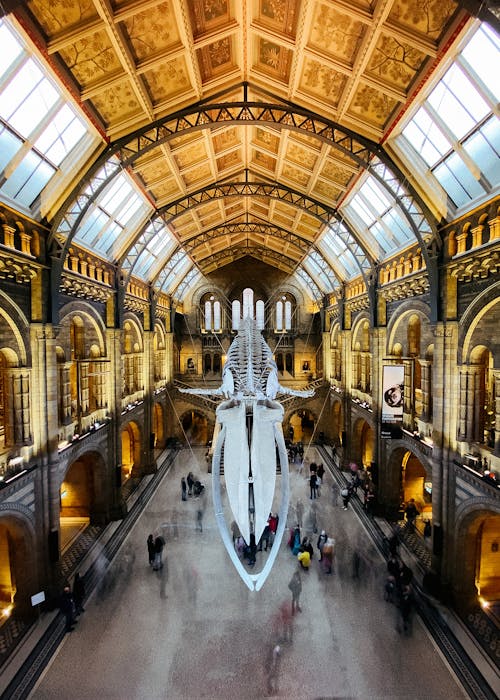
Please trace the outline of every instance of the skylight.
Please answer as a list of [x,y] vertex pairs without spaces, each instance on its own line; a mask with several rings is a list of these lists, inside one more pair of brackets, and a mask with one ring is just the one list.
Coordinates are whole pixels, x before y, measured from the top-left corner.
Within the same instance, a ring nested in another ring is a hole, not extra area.
[[120,172],[90,206],[82,222],[75,235],[75,239],[85,246],[112,260],[118,258],[121,250],[126,249],[141,223],[152,213],[152,207],[142,194],[138,191],[129,175],[125,172]]
[[[49,183],[58,180],[60,189],[73,177],[79,162],[83,162],[98,140],[81,115],[68,102],[57,83],[49,77],[43,65],[32,56],[28,45],[7,20],[0,20],[0,44],[2,48],[0,60],[0,172],[3,183],[0,188],[0,193],[6,201],[13,200],[16,205],[31,210],[34,215],[40,207],[39,197]],[[81,147],[76,158],[76,146]]]
[[414,240],[414,232],[396,201],[392,200],[388,193],[378,181],[371,175],[366,175],[362,180],[357,192],[348,200],[342,211],[354,228],[363,232],[363,237],[373,256],[378,259],[382,259]]
[[[436,85],[430,87],[425,99],[403,125],[402,132],[393,139],[393,144],[409,168],[427,178],[433,176],[448,195],[449,211],[445,213],[450,218],[457,214],[457,210],[466,210],[491,193],[500,183],[500,126],[498,116],[498,103],[500,92],[498,73],[500,62],[500,42],[497,36],[487,25],[475,26],[463,42],[463,49]],[[431,196],[436,187],[426,187],[426,193]],[[434,202],[439,206],[440,199],[438,194]]]

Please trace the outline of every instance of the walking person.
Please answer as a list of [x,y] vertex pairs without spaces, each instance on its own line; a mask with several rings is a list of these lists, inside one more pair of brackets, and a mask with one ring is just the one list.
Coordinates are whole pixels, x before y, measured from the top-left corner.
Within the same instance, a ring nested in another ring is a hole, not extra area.
[[65,618],[65,632],[71,632],[74,628],[74,624],[76,623],[75,614],[75,606],[73,596],[69,584],[66,584],[61,595],[59,607]]
[[272,649],[267,666],[267,693],[274,695],[278,693],[278,686],[279,672],[281,657],[281,646],[277,643]]
[[182,501],[186,501],[187,499],[187,485],[186,480],[183,476],[181,479],[181,495]]
[[83,602],[85,595],[85,587],[84,582],[79,573],[80,572],[76,572],[73,584],[73,596],[75,607],[75,615],[77,616],[84,612]]
[[302,610],[300,606],[300,597],[302,589],[302,582],[299,570],[296,570],[293,575],[288,585],[288,587],[292,594],[292,616],[297,612],[301,612]]
[[187,478],[188,496],[192,496],[193,491],[194,479],[193,473],[190,471],[187,476]]
[[149,564],[152,568],[154,564],[155,555],[155,551],[154,540],[153,534],[149,534],[148,538],[147,539],[147,543],[149,562]]
[[270,533],[270,537],[269,541],[271,546],[273,545],[277,530],[279,518],[277,513],[270,513],[269,520],[268,518]]
[[333,564],[334,552],[335,540],[329,537],[323,546],[322,553],[322,564],[324,573],[329,574],[333,574]]
[[343,500],[343,510],[347,510],[352,492],[351,491],[347,486],[344,486],[341,491],[341,495]]
[[317,476],[315,471],[312,471],[310,477],[309,481],[310,485],[310,499],[312,500],[316,499],[317,495]]
[[163,549],[165,545],[165,539],[159,535],[155,538],[154,542],[155,558],[154,556],[153,570],[158,571],[163,567],[162,557]]
[[325,530],[322,530],[318,538],[317,543],[317,547],[319,551],[319,561],[322,561],[323,555],[322,553],[324,545],[327,541],[328,537]]

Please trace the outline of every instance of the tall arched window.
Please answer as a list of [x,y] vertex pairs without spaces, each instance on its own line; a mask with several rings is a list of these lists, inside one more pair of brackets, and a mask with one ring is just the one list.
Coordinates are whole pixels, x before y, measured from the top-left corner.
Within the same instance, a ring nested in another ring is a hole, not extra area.
[[205,301],[205,331],[209,331],[212,330],[212,304],[210,300],[206,300],[208,301]]
[[283,329],[283,303],[281,300],[276,303],[276,330],[278,331],[282,331]]
[[239,300],[234,300],[232,303],[232,330],[238,331],[241,317],[241,305]]
[[265,329],[265,306],[264,301],[258,300],[256,303],[256,320],[257,328],[261,330]]
[[254,294],[252,289],[246,288],[243,292],[243,318],[248,318],[246,317],[254,318],[253,305]]
[[213,328],[215,332],[220,332],[222,328],[221,319],[221,306],[220,301],[216,300],[213,305]]
[[285,303],[285,326],[284,330],[288,331],[291,330],[292,324],[292,305],[291,301],[287,300]]
[[278,332],[287,332],[292,330],[292,323],[293,307],[294,305],[288,294],[282,296],[281,299],[276,302],[275,309],[275,315],[276,323],[275,330]]

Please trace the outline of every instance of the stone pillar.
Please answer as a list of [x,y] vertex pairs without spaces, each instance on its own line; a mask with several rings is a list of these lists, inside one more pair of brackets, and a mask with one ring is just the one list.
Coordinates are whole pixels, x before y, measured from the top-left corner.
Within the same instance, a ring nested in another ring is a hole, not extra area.
[[108,386],[109,414],[112,419],[108,429],[108,453],[109,457],[107,482],[109,489],[110,518],[121,519],[126,511],[126,505],[123,499],[121,489],[121,471],[122,465],[121,432],[122,390],[122,361],[121,350],[122,330],[109,328],[106,334],[106,343],[108,350],[109,362]]
[[144,387],[144,420],[142,444],[141,465],[142,473],[154,473],[156,470],[156,462],[154,454],[153,414],[154,406],[154,388],[155,384],[154,379],[154,330],[144,330],[143,347],[143,356],[141,381]]
[[423,360],[416,360],[420,363],[421,371],[422,406],[421,419],[422,421],[427,422],[431,419],[432,413],[432,365],[429,361]]
[[500,372],[494,372],[495,400],[495,424],[494,447],[494,456],[500,456]]
[[329,381],[332,375],[332,354],[330,346],[330,332],[323,332],[322,336],[323,374],[323,378],[325,381]]
[[453,527],[455,514],[454,491],[454,472],[450,463],[456,452],[456,439],[459,416],[458,412],[460,403],[459,394],[460,389],[456,362],[458,341],[458,328],[456,322],[450,323],[438,323],[434,329],[433,386],[433,410],[432,497],[433,519],[434,532],[433,541],[433,569],[440,574],[443,583],[447,584],[452,576],[454,553]]
[[37,548],[42,581],[41,586],[46,590],[48,599],[60,593],[60,486],[65,474],[59,473],[58,452],[58,372],[56,352],[56,330],[49,324],[31,324],[30,328],[32,356],[31,412],[33,435],[33,453],[38,456],[39,466],[35,499],[36,531],[39,537]]

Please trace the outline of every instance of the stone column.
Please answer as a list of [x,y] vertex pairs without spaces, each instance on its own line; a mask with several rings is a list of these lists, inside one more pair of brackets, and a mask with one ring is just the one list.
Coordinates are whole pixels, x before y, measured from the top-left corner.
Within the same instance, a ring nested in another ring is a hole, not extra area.
[[434,335],[435,340],[433,370],[433,410],[432,497],[433,519],[433,569],[441,574],[442,582],[448,584],[453,568],[454,548],[453,531],[455,506],[454,501],[454,471],[450,463],[456,452],[456,442],[459,401],[459,386],[456,362],[458,339],[458,328],[456,322],[436,324]]
[[156,463],[154,453],[153,415],[154,393],[154,331],[149,330],[144,331],[143,344],[143,358],[141,380],[144,387],[144,420],[142,444],[141,465],[142,473],[154,473],[156,470]]
[[121,471],[122,465],[121,430],[122,392],[122,363],[121,350],[122,330],[109,328],[106,334],[106,341],[110,362],[109,366],[108,383],[109,414],[112,419],[108,428],[108,455],[109,461],[108,465],[107,486],[109,490],[110,518],[115,519],[122,518],[127,509],[122,497],[121,488]]
[[330,346],[330,332],[322,332],[322,344],[323,366],[323,379],[329,382],[332,375],[332,354]]
[[35,504],[36,531],[39,535],[38,549],[39,555],[39,564],[43,572],[42,576],[48,599],[52,595],[57,595],[60,591],[60,486],[65,474],[59,473],[58,456],[58,371],[55,344],[56,332],[50,324],[31,324],[30,333],[31,337],[32,359],[31,411],[33,431],[33,453],[37,455],[40,465],[37,477],[36,506]]
[[432,366],[430,362],[425,360],[416,360],[420,363],[421,371],[422,408],[421,417],[422,421],[427,422],[430,420],[432,413],[432,384],[431,380],[432,370]]
[[494,372],[495,400],[495,425],[494,448],[494,456],[500,456],[500,372]]

